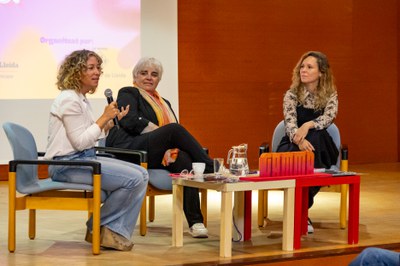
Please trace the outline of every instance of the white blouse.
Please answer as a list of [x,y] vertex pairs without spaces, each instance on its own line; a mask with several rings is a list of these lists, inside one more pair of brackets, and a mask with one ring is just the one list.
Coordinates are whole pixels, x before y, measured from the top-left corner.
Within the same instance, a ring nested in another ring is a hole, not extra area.
[[54,101],[51,107],[50,112],[48,132],[48,142],[44,159],[51,159],[56,156],[63,156],[94,147],[98,139],[106,137],[106,135],[95,122],[90,104],[86,97],[82,94],[78,93],[73,90],[63,90]]

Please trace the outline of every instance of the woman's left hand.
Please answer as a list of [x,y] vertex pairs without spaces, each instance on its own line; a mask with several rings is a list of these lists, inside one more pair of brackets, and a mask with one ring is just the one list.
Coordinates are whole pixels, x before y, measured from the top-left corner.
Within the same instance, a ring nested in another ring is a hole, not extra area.
[[300,146],[299,144],[303,141],[304,141],[310,129],[314,127],[314,123],[311,121],[305,123],[299,128],[298,128],[293,139],[294,143],[298,144]]
[[[127,105],[126,108],[122,107],[121,106],[121,111],[120,111],[116,108],[118,111],[117,117],[119,121],[120,120],[129,112],[129,105]],[[106,132],[107,132],[112,128],[115,126],[113,120],[109,120],[107,124],[105,125],[104,130]]]
[[313,146],[308,140],[304,139],[298,144],[299,149],[302,151],[313,151],[316,149]]
[[119,112],[117,116],[118,118],[118,120],[120,120],[124,117],[126,116],[129,111],[130,106],[128,105],[124,108],[125,107],[121,107],[121,111]]

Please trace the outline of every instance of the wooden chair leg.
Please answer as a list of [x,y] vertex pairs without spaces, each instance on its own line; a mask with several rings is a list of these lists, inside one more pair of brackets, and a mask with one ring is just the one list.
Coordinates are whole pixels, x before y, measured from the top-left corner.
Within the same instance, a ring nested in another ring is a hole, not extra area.
[[267,224],[268,220],[268,190],[265,190],[264,193],[264,201],[263,206],[264,204],[263,214],[264,218]]
[[149,221],[152,222],[154,221],[155,217],[155,196],[149,196]]
[[35,239],[36,231],[36,210],[34,209],[30,209],[29,212],[29,226],[28,233],[29,237],[31,240]]
[[265,190],[264,193],[264,214],[265,224],[269,223],[268,222],[268,190]]
[[207,227],[207,189],[200,189],[201,197],[201,210],[203,218],[203,222],[206,227]]
[[[340,227],[341,229],[345,229],[347,225],[346,223],[347,221],[347,201],[348,187],[350,187],[346,184],[341,184],[343,185],[340,185],[341,196],[340,205]],[[341,160],[340,169],[342,171],[348,171],[348,158],[346,158]]]
[[13,212],[13,210],[9,210],[9,219],[8,238],[8,246],[9,252],[14,253],[16,246],[16,217],[15,208]]
[[145,196],[143,200],[142,207],[141,206],[140,221],[140,234],[141,236],[145,236],[147,232],[147,224],[146,226],[147,218],[147,196]]
[[259,197],[258,200],[258,226],[261,227],[262,227],[267,223],[268,219],[268,190],[260,190],[258,196]]
[[93,255],[99,255],[100,253],[100,243],[101,239],[100,235],[101,219],[101,175],[99,174],[94,174],[93,177],[93,199],[92,232],[92,251]]
[[264,192],[263,190],[259,190],[258,193],[258,225],[259,227],[263,227],[264,225]]
[[9,175],[9,211],[8,224],[8,246],[9,252],[13,253],[15,251],[16,243],[16,185],[15,180],[16,176],[15,172],[10,172]]

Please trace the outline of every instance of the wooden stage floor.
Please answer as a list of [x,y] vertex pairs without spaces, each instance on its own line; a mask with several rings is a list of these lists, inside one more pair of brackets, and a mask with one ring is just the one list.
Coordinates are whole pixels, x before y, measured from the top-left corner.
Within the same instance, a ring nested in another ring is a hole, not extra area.
[[[314,205],[310,210],[310,216],[314,223],[315,233],[302,238],[302,248],[293,252],[285,252],[281,250],[282,232],[282,199],[283,195],[281,191],[270,191],[269,196],[269,223],[263,228],[257,227],[257,193],[253,192],[253,204],[252,237],[251,241],[233,243],[232,258],[219,258],[219,216],[220,196],[218,192],[209,191],[208,196],[208,219],[209,239],[193,239],[187,232],[187,225],[185,225],[184,246],[180,248],[172,247],[171,242],[172,199],[170,195],[156,197],[156,220],[152,223],[148,223],[148,234],[142,238],[136,229],[133,238],[135,245],[131,252],[121,252],[105,250],[98,256],[91,255],[91,246],[84,241],[85,225],[87,214],[83,212],[37,211],[37,236],[35,240],[29,240],[27,233],[27,225],[28,211],[20,211],[17,215],[17,235],[16,250],[14,254],[10,254],[7,249],[7,219],[8,215],[7,198],[7,182],[0,182],[0,265],[165,265],[181,265],[185,264],[208,265],[226,264],[247,265],[253,264],[290,265],[285,263],[295,259],[332,256],[340,254],[349,254],[348,260],[365,247],[384,245],[389,248],[399,250],[400,244],[400,192],[400,163],[388,163],[384,164],[350,165],[350,170],[361,174],[360,240],[358,245],[347,245],[347,230],[339,230],[339,193],[319,192]],[[323,265],[336,265],[329,258]]]

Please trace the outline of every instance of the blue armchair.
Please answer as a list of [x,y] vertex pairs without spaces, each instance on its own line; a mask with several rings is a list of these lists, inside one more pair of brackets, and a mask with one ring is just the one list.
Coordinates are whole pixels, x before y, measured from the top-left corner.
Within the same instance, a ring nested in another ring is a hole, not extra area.
[[[79,210],[88,211],[89,215],[93,214],[93,227],[92,252],[96,255],[100,253],[100,207],[102,197],[105,197],[105,193],[101,191],[101,164],[93,161],[66,161],[44,160],[39,159],[38,153],[35,141],[30,131],[22,126],[13,123],[5,122],[3,127],[12,149],[14,159],[9,161],[9,211],[8,248],[10,252],[14,252],[16,247],[16,211],[29,209],[29,238],[34,239],[36,235],[36,210],[40,209],[45,210]],[[93,186],[81,184],[67,183],[53,181],[50,177],[43,179],[39,179],[38,174],[38,165],[75,165],[92,167],[93,171]],[[16,191],[22,194],[17,195]]]

